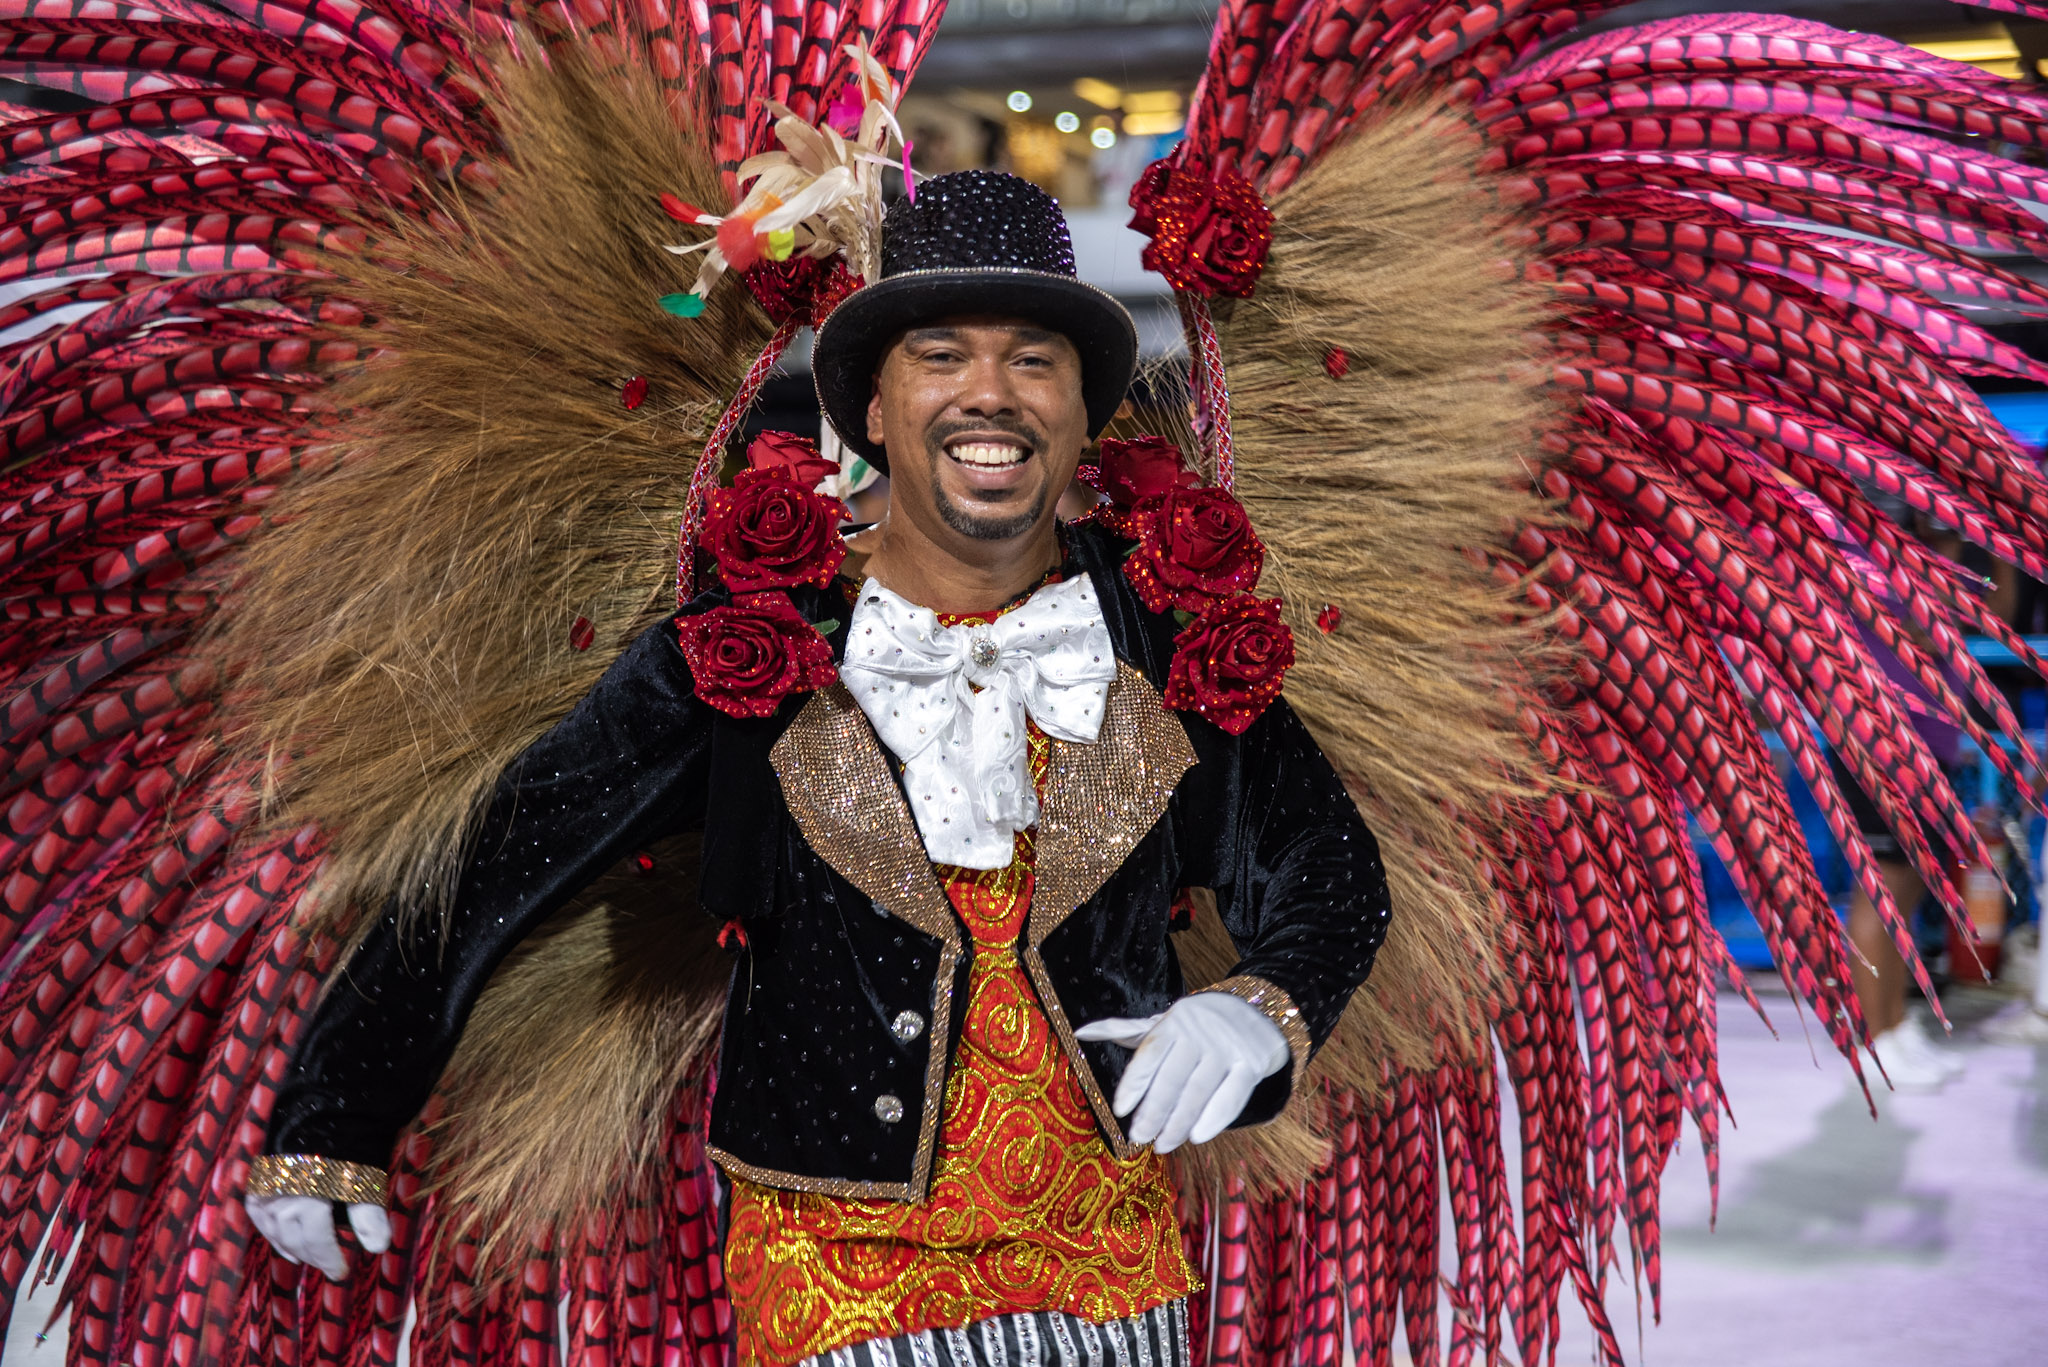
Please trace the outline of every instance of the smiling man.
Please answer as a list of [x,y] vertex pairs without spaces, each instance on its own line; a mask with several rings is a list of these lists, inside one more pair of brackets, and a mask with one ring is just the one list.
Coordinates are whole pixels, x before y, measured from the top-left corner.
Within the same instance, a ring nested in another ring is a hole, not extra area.
[[1053,507],[1073,476],[1088,435],[1087,412],[1079,400],[1081,361],[1066,335],[1016,319],[965,317],[908,329],[884,355],[865,414],[866,439],[879,451],[888,450],[890,430],[904,433],[901,456],[885,466],[892,474],[891,516],[871,539],[887,571],[870,564],[870,572],[939,611],[967,611],[1008,597],[1004,590],[1018,574],[1043,573],[1055,551]]
[[[1387,887],[1370,834],[1338,779],[1283,700],[1216,717],[1162,704],[1186,636],[1168,604],[1125,572],[1134,547],[1095,519],[1061,527],[1054,511],[1136,366],[1135,328],[1115,300],[1076,280],[1065,219],[1028,183],[979,171],[936,178],[883,224],[883,279],[849,296],[820,328],[812,363],[826,417],[849,445],[891,477],[887,518],[855,538],[837,580],[790,588],[795,633],[832,659],[808,665],[806,689],[737,708],[708,675],[717,653],[695,652],[664,622],[635,644],[502,781],[444,919],[419,947],[390,918],[364,943],[303,1039],[275,1113],[250,1208],[260,1228],[284,1252],[341,1273],[329,1200],[341,1200],[366,1247],[386,1236],[372,1199],[400,1131],[415,1118],[493,967],[595,875],[652,838],[702,829],[704,910],[741,931],[708,1135],[730,1184],[725,1266],[743,1363],[829,1361],[834,1367],[1174,1367],[1187,1361],[1185,1299],[1201,1289],[1184,1253],[1165,1153],[1273,1118],[1367,975],[1388,923]],[[1224,980],[1190,992],[1170,942],[1172,907],[1185,888],[1212,892],[1241,960]],[[767,613],[758,596],[714,589],[684,615],[685,642],[702,640],[708,623]]]

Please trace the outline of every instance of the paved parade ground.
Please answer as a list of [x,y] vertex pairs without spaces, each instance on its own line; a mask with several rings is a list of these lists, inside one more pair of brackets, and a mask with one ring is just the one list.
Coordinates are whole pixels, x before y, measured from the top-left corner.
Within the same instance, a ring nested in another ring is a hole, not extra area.
[[[1995,1041],[2013,999],[1986,993],[1955,995],[1956,1036],[1939,1044],[1966,1057],[1968,1071],[1936,1093],[1880,1094],[1875,1122],[1838,1057],[1811,1051],[1787,996],[1766,996],[1778,1040],[1735,998],[1721,1003],[1723,1070],[1737,1125],[1725,1131],[1719,1228],[1708,1230],[1708,1196],[1697,1146],[1689,1133],[1666,1181],[1664,1324],[1636,1331],[1634,1301],[1625,1271],[1613,1288],[1609,1306],[1634,1367],[2041,1367],[2048,1342],[2048,1047]],[[18,1310],[6,1340],[6,1367],[59,1367],[62,1335],[33,1342],[53,1295],[44,1287]],[[1583,1321],[1567,1292],[1562,1364],[1592,1361]]]
[[[1839,1057],[1810,1049],[1789,997],[1766,996],[1777,1039],[1735,998],[1722,999],[1722,1071],[1737,1125],[1723,1132],[1721,1213],[1710,1233],[1708,1190],[1692,1135],[1665,1178],[1664,1324],[1645,1326],[1638,1348],[1633,1296],[1623,1275],[1609,1306],[1632,1363],[1646,1367],[2036,1367],[2048,1358],[2048,1047],[1995,1042],[2012,1020],[2012,998],[1987,992],[1951,994],[1957,1033],[1939,1044],[1966,1057],[1967,1072],[1935,1093],[1877,1093],[1880,1116],[1875,1122]],[[1565,1363],[1591,1360],[1583,1320],[1567,1305]]]

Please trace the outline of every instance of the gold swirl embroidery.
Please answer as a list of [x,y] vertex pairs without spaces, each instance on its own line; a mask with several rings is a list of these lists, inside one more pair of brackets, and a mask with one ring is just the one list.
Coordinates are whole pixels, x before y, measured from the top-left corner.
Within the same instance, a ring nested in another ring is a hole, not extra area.
[[1033,895],[1031,836],[1018,837],[1018,859],[1001,871],[946,870],[946,892],[972,937],[974,953],[962,1037],[946,1092],[937,1169],[927,1200],[915,1205],[776,1190],[741,1180],[734,1184],[725,1260],[744,1362],[783,1365],[844,1345],[918,1329],[962,1324],[1020,1308],[1058,1308],[1100,1322],[1141,1312],[1195,1289],[1181,1245],[1173,1188],[1162,1161],[1147,1150],[1128,1160],[1112,1152],[1097,1129],[1077,1071],[1023,970],[1017,951]]

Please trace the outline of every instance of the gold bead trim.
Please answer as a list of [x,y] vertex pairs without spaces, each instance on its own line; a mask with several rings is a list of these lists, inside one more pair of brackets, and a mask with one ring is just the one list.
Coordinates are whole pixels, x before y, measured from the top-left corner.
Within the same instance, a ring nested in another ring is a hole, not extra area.
[[1041,803],[1033,903],[1030,914],[1028,943],[1035,948],[1105,884],[1164,815],[1176,786],[1197,760],[1180,718],[1165,708],[1157,691],[1140,672],[1119,660],[1098,739],[1090,745],[1054,740]]
[[1303,1072],[1314,1050],[1314,1042],[1297,1006],[1289,994],[1273,983],[1254,975],[1238,975],[1226,979],[1205,990],[1233,995],[1253,1006],[1280,1028],[1287,1042],[1292,1060],[1291,1089],[1298,1092]]
[[931,1004],[923,1114],[910,1184],[851,1184],[815,1188],[796,1184],[816,1180],[747,1165],[735,1158],[720,1162],[735,1174],[765,1185],[842,1195],[882,1195],[919,1202],[926,1196],[934,1169],[950,1059],[949,1045],[955,974],[964,949],[961,925],[940,883],[877,736],[845,686],[836,684],[814,693],[770,751],[770,758],[789,810],[810,847],[839,874],[893,916],[937,940],[940,950]]
[[867,1181],[814,1177],[751,1164],[718,1147],[706,1145],[707,1155],[728,1177],[746,1181],[758,1186],[803,1193],[855,1199],[882,1199],[907,1202],[914,1201],[918,1195],[909,1184],[899,1182]]
[[1123,1124],[1113,1111],[1110,1100],[1103,1092],[1092,1065],[1083,1052],[1070,1020],[1056,994],[1040,950],[1035,946],[1026,946],[1021,958],[1038,995],[1039,1001],[1098,1121],[1117,1160],[1128,1161],[1138,1156],[1145,1146],[1133,1145],[1126,1135]]
[[294,1154],[261,1156],[251,1163],[244,1190],[251,1196],[310,1196],[352,1204],[385,1205],[387,1197],[387,1173],[382,1169],[363,1164],[313,1155]]

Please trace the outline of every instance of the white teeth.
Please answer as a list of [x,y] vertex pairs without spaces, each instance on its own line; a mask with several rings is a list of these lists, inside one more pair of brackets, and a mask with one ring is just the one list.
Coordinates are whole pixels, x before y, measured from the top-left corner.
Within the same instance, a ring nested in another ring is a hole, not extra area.
[[948,454],[963,464],[986,468],[995,468],[1011,465],[1021,461],[1025,454],[1021,448],[1005,443],[966,443],[949,448]]

